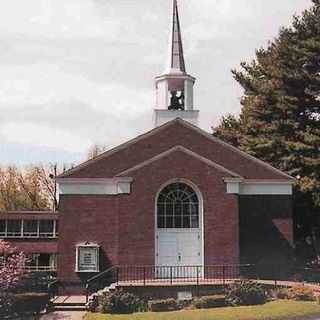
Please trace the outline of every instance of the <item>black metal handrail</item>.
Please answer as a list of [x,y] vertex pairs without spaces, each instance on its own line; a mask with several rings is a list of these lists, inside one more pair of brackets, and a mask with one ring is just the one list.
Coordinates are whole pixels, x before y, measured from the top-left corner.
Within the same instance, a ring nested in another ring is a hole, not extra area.
[[[249,279],[256,279],[257,275],[255,266],[251,264],[235,265],[228,265],[190,266],[156,266],[152,265],[130,266],[114,266],[90,278],[86,282],[86,300],[88,303],[89,294],[93,293],[93,283],[99,282],[99,288],[95,288],[97,290],[113,283],[117,285],[137,285],[144,286],[156,284],[171,285],[180,285],[189,284],[193,285],[218,284],[225,285],[233,281],[244,278]],[[104,282],[103,280],[108,280]]]
[[[102,283],[100,284],[103,288],[103,284],[105,286],[112,283],[114,280],[117,284],[119,280],[118,278],[119,272],[118,273],[119,267],[117,266],[113,266],[98,274],[86,280],[86,302],[88,302],[90,291],[92,284],[97,282],[98,280]],[[103,278],[107,278],[108,281],[105,283],[103,283],[103,281],[101,281]],[[115,271],[115,279],[113,278],[114,274]]]
[[52,306],[54,298],[59,295],[59,287],[61,283],[59,283],[61,282],[57,279],[48,284],[48,296],[49,300],[48,309],[50,310]]
[[185,283],[192,284],[207,284],[211,283],[220,284],[225,284],[228,282],[243,278],[254,279],[257,277],[256,273],[255,266],[250,264],[242,265],[224,265],[190,266],[119,266],[118,269],[117,283],[125,284],[136,284],[145,285],[157,283],[172,284],[181,284]]

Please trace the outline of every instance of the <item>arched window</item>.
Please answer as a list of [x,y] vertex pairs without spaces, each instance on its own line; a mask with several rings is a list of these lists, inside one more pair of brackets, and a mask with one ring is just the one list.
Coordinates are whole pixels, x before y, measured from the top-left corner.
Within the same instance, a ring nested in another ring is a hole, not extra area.
[[157,200],[157,222],[158,228],[162,229],[166,228],[171,229],[175,228],[179,229],[184,228],[188,229],[193,228],[199,228],[199,200],[197,195],[193,189],[186,184],[182,183],[172,183],[164,188],[160,193]]

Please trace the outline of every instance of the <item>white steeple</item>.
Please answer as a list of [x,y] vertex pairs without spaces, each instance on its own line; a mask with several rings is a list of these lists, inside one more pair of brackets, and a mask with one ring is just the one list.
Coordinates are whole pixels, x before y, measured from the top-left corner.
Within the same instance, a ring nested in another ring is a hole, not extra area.
[[194,84],[196,79],[187,73],[186,71],[179,17],[177,0],[173,0],[173,6],[172,21],[170,26],[169,49],[168,62],[164,74],[155,78],[156,92],[155,126],[158,126],[173,119],[178,117],[197,125],[198,125],[198,117],[199,111],[194,110],[193,91]]
[[183,46],[181,32],[179,17],[177,1],[175,0],[173,2],[173,6],[172,25],[169,40],[169,48],[168,61],[166,71],[166,73],[186,73],[185,63],[183,51]]

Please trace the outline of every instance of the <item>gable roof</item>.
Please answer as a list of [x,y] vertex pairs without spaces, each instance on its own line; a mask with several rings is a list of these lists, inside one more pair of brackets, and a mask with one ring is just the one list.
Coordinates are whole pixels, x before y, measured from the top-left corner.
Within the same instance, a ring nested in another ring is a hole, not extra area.
[[138,164],[124,171],[117,174],[117,177],[123,176],[127,176],[128,174],[132,172],[140,169],[173,153],[176,152],[182,152],[190,156],[195,158],[200,161],[220,171],[233,178],[242,178],[242,177],[235,173],[212,161],[195,153],[188,149],[182,146],[178,145],[174,147],[157,155],[152,158]]
[[101,154],[95,158],[87,161],[64,173],[58,178],[71,177],[112,177],[127,169],[139,164],[175,146],[180,145],[199,155],[204,157],[225,168],[247,179],[266,179],[293,180],[295,179],[268,164],[230,145],[197,127],[179,118],[176,118],[129,141]]
[[177,118],[173,120],[144,133],[117,146],[113,148],[102,153],[94,158],[81,163],[59,175],[58,178],[61,178],[68,177],[74,173],[98,161],[106,158],[117,152],[118,152],[135,143],[152,135],[156,134],[160,131],[171,125],[172,123],[178,121],[178,120],[185,121],[179,118]]

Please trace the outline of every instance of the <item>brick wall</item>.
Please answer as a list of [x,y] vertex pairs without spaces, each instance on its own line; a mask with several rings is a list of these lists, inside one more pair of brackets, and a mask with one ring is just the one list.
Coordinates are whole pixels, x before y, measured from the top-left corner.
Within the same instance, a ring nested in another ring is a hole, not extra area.
[[60,225],[58,245],[58,274],[60,279],[67,279],[68,281],[85,280],[91,274],[79,274],[75,273],[76,253],[76,244],[87,241],[94,242],[101,246],[100,255],[100,267],[102,271],[114,264],[118,264],[118,199],[116,196],[72,195],[63,195],[60,199]]
[[182,152],[178,151],[130,174],[134,178],[131,195],[107,196],[92,196],[62,195],[60,201],[60,223],[58,275],[60,279],[71,280],[83,280],[83,276],[74,272],[75,266],[75,244],[85,241],[95,242],[101,245],[101,251],[103,256],[101,270],[105,269],[109,264],[132,265],[153,265],[155,261],[155,196],[163,184],[172,179],[183,178],[190,181],[198,187],[202,193],[204,202],[204,236],[205,264],[239,263],[238,232],[238,201],[236,196],[226,194],[225,185],[222,180],[225,174]]
[[27,238],[21,239],[16,239],[8,238],[4,240],[9,243],[14,247],[15,247],[17,251],[21,251],[25,253],[57,253],[57,249],[58,243],[57,239],[25,239]]
[[120,232],[121,237],[119,251],[119,264],[144,264],[151,265],[155,263],[155,245],[154,241],[155,235],[155,202],[156,196],[162,185],[175,178],[183,178],[195,184],[202,193],[204,202],[204,230],[205,264],[238,263],[238,209],[236,196],[225,194],[225,185],[222,180],[224,174],[181,152],[176,152],[171,155],[149,165],[131,174],[134,179],[131,195],[124,198],[119,202]]

